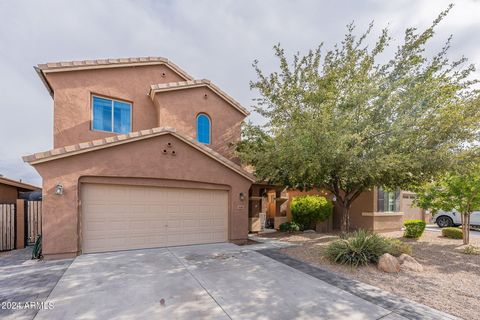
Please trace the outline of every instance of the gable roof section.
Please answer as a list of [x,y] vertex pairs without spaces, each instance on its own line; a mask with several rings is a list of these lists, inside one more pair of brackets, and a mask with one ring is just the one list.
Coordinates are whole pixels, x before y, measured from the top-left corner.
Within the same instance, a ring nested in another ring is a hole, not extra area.
[[36,153],[28,156],[24,156],[23,160],[33,165],[58,159],[102,149],[146,139],[162,135],[169,134],[175,137],[215,160],[249,180],[255,182],[255,177],[230,160],[224,157],[218,153],[194,140],[179,133],[174,128],[161,127],[129,133],[105,138],[63,147],[44,152]]
[[45,76],[48,73],[62,72],[86,70],[112,68],[139,66],[152,65],[165,65],[185,80],[192,80],[192,77],[178,66],[167,59],[162,57],[133,57],[129,58],[105,59],[69,61],[40,64],[34,67],[52,97],[53,95],[53,90]]
[[151,86],[149,94],[152,100],[153,100],[156,93],[178,90],[194,88],[201,87],[207,87],[210,89],[245,116],[249,116],[249,112],[238,102],[211,82],[210,80],[204,79],[199,80],[190,80],[179,82],[174,82],[162,84],[156,84]]
[[23,182],[10,179],[6,178],[2,176],[1,178],[0,176],[0,184],[2,184],[11,186],[15,187],[29,190],[34,191],[41,190],[41,188],[36,186],[24,183]]

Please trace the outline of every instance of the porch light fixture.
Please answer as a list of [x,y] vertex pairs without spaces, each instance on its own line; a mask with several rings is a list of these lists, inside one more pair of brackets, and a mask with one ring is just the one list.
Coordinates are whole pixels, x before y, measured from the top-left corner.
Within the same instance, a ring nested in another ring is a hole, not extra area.
[[57,185],[55,187],[55,194],[58,195],[63,195],[63,185],[59,183],[57,183]]
[[239,195],[240,201],[244,201],[245,197],[244,193],[242,192],[241,191]]
[[334,195],[333,194],[332,201],[335,202],[337,201],[337,197]]

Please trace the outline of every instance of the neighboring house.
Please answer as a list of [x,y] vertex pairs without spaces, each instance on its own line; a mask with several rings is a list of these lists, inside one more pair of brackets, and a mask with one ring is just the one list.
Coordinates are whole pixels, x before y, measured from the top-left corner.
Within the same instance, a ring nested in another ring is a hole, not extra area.
[[39,172],[43,179],[43,253],[46,258],[63,258],[83,253],[229,241],[242,243],[248,238],[248,192],[255,178],[241,167],[233,153],[234,143],[240,139],[240,125],[248,113],[238,102],[207,80],[195,80],[184,71],[166,59],[149,57],[51,63],[39,65],[36,69],[53,99],[54,117],[53,150],[37,153],[23,158]]
[[2,176],[0,176],[0,204],[15,204],[18,199],[28,199],[29,195],[33,193],[37,193],[41,192],[41,188],[25,183],[21,181],[12,180]]
[[[364,192],[354,201],[350,210],[350,223],[351,229],[365,229],[377,231],[389,231],[400,230],[405,220],[417,219],[429,221],[429,218],[422,209],[414,207],[412,203],[415,198],[415,193],[407,191],[387,192],[379,188],[374,188],[373,190]],[[320,195],[332,199],[333,197],[329,192],[314,190],[304,192],[296,190],[285,190],[282,195],[290,200],[279,210],[287,212],[284,214],[280,213],[279,216],[287,215],[287,220],[291,220],[290,202],[294,197],[306,195]],[[334,229],[340,229],[341,225],[342,210],[339,205],[335,205],[332,217],[327,226],[323,225],[317,226],[326,231]]]

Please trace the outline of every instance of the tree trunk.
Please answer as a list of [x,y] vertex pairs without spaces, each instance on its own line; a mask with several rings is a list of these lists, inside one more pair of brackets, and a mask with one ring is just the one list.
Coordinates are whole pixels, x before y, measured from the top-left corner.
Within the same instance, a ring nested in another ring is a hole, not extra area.
[[342,204],[342,211],[341,230],[343,232],[349,232],[350,224],[349,212],[350,210],[351,205],[347,202],[346,204],[345,202],[340,204]]
[[462,225],[463,239],[463,243],[464,245],[468,245],[469,244],[469,240],[470,222],[470,214],[466,213],[462,213]]

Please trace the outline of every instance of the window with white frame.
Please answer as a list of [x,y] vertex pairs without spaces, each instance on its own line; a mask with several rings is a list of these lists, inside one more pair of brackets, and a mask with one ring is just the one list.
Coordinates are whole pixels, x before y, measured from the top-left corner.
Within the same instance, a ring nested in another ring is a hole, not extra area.
[[118,133],[127,133],[131,132],[131,124],[132,104],[128,102],[112,99],[105,98],[97,96],[93,96],[92,101],[92,129],[98,131],[102,131]]

